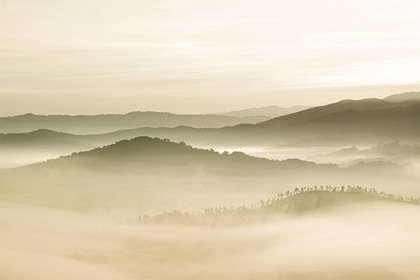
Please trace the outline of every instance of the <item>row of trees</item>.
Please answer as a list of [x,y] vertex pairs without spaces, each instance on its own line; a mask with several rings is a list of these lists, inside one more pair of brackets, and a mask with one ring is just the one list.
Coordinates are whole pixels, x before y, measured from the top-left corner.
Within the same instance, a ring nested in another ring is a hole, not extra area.
[[355,201],[365,199],[377,201],[382,200],[407,203],[420,205],[420,198],[412,197],[405,197],[377,191],[375,188],[369,188],[357,186],[328,186],[320,186],[293,188],[289,190],[279,193],[268,199],[259,201],[259,203],[237,207],[230,207],[224,206],[204,209],[202,212],[194,213],[182,212],[178,211],[166,212],[152,216],[145,215],[139,217],[139,221],[146,223],[170,223],[193,224],[214,224],[220,222],[220,220],[236,220],[247,221],[260,219],[264,216],[269,216],[276,213],[289,213],[295,211],[312,209],[329,203],[336,202],[340,203],[340,198],[351,198]]

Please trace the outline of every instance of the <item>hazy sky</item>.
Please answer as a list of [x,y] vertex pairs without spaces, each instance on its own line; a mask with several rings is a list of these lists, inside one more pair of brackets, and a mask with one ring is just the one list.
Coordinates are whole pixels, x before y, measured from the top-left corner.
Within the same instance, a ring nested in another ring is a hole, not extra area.
[[379,97],[392,93],[420,89],[420,1],[416,0],[259,0],[152,0],[0,0],[0,114],[41,113],[78,113],[123,112],[134,110],[155,110],[179,112],[217,112],[245,107],[271,105],[320,104],[344,98]]

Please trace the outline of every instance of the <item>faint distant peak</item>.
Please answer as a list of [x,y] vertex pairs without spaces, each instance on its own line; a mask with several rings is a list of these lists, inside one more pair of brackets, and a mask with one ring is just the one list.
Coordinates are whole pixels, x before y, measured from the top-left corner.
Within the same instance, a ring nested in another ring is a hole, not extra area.
[[409,92],[391,95],[387,97],[384,98],[385,101],[390,102],[398,103],[400,102],[419,101],[420,101],[420,91],[416,92]]
[[174,114],[169,112],[151,111],[134,111],[124,114],[127,116],[136,116],[153,115],[176,115]]
[[29,132],[29,134],[61,134],[61,132],[58,132],[53,130],[42,128],[40,129],[39,129]]
[[38,117],[38,115],[31,113],[27,113],[19,115],[15,116],[11,116],[13,117],[22,118],[27,118]]

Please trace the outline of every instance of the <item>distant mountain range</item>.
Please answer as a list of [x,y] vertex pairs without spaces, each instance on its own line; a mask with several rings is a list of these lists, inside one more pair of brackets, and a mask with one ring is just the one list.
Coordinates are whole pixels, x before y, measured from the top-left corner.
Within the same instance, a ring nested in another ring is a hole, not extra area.
[[[239,152],[221,154],[211,150],[196,149],[183,143],[173,143],[168,140],[154,139],[147,137],[141,137],[130,140],[124,140],[112,145],[51,160],[19,168],[0,170],[0,198],[16,201],[23,201],[55,207],[79,210],[86,210],[111,206],[143,209],[160,209],[159,207],[175,207],[180,203],[190,203],[191,208],[217,202],[221,203],[237,201],[242,195],[253,193],[258,197],[291,185],[322,184],[377,184],[390,188],[395,180],[400,179],[402,167],[388,163],[364,163],[348,168],[343,168],[330,164],[316,164],[312,162],[297,160],[276,161],[252,157]],[[399,180],[399,186],[404,185],[404,181]],[[165,192],[170,189],[177,191]]]
[[182,126],[214,128],[218,127],[231,126],[244,123],[257,123],[268,119],[271,117],[262,115],[254,116],[246,116],[240,117],[224,115],[217,115],[213,114],[201,115],[175,114],[164,112],[144,112],[139,111],[126,114],[81,115],[42,115],[28,114],[10,117],[0,117],[0,133],[8,133],[27,132],[39,129],[46,129],[78,134],[84,134],[105,133],[117,130],[144,127],[171,127]]
[[308,107],[302,106],[281,107],[277,106],[266,106],[264,107],[252,108],[241,110],[233,111],[225,113],[221,113],[224,115],[236,117],[245,117],[264,116],[269,118],[273,118],[298,112],[303,110],[308,109]]
[[[379,142],[388,142],[398,140],[409,142],[420,142],[420,101],[416,100],[397,102],[391,102],[381,99],[363,99],[361,100],[345,100],[323,106],[319,106],[254,124],[243,124],[218,128],[199,128],[186,126],[170,127],[144,127],[121,130],[103,134],[79,135],[60,134],[49,130],[38,130],[34,132],[22,134],[6,134],[0,135],[0,150],[4,147],[9,148],[13,146],[21,148],[35,145],[66,146],[67,151],[74,151],[91,148],[100,145],[108,145],[120,140],[141,136],[146,136],[166,138],[176,141],[184,141],[194,145],[217,146],[233,146],[250,145],[265,146],[288,145],[351,145],[366,144],[373,145]],[[19,126],[9,127],[14,130],[23,129]]]
[[217,128],[249,123],[253,124],[270,119],[270,118],[292,113],[305,109],[303,106],[296,106],[287,108],[283,108],[276,106],[267,106],[267,107],[247,109],[238,111],[216,114],[174,114],[165,112],[139,111],[123,114],[81,115],[44,115],[28,114],[9,117],[0,117],[0,133],[15,133],[28,132],[39,129],[46,129],[77,134],[90,134],[105,133],[125,129],[130,129],[142,127],[169,127],[186,126],[198,128]]
[[222,145],[238,146],[243,145],[266,145],[270,146],[283,145],[326,145],[375,144],[381,141],[388,141],[399,140],[411,142],[420,141],[420,101],[389,102],[382,99],[364,99],[360,100],[345,100],[323,106],[319,106],[254,124],[244,124],[216,129],[198,129],[183,127],[169,129],[165,128],[142,128],[130,131],[137,134],[167,138],[177,141],[184,141],[199,145],[203,144],[211,146]]

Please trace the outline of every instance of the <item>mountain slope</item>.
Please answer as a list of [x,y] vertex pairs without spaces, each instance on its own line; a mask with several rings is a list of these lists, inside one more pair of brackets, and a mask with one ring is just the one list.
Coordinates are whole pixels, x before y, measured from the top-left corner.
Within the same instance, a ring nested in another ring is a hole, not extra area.
[[393,103],[378,99],[366,99],[362,100],[345,100],[324,106],[316,107],[293,114],[277,118],[257,124],[256,128],[273,134],[282,135],[283,138],[306,139],[310,138],[321,141],[328,141],[346,143],[353,141],[353,143],[359,143],[395,139],[416,140],[420,139],[420,127],[418,124],[420,120],[420,103]]
[[412,101],[419,102],[420,100],[420,92],[406,92],[408,93],[403,93],[391,95],[383,99],[388,102],[397,102],[395,103],[404,102],[414,102]]
[[361,100],[344,100],[334,103],[322,106],[312,108],[299,112],[285,116],[280,117],[259,123],[258,125],[263,126],[274,126],[283,124],[294,125],[307,122],[314,121],[320,119],[325,118],[332,114],[353,111],[358,112],[375,110],[392,108],[398,105],[393,104],[380,99],[363,99]]
[[223,113],[223,115],[238,117],[243,117],[262,116],[266,116],[270,118],[278,117],[281,116],[286,115],[307,109],[307,107],[301,106],[284,107],[274,106],[266,106],[264,107],[252,108],[241,110],[234,111]]

